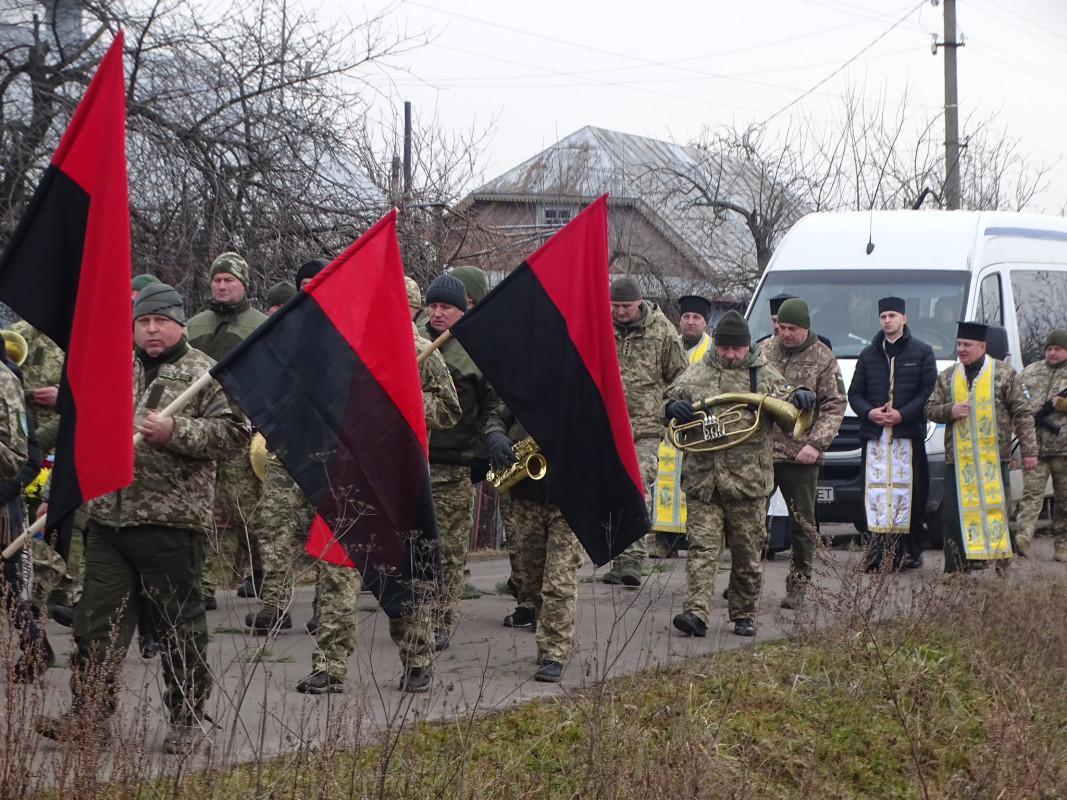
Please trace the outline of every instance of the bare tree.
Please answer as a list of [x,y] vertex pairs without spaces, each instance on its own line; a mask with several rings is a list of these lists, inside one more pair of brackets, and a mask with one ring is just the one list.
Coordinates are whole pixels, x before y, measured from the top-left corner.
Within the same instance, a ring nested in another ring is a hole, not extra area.
[[309,255],[333,255],[357,237],[388,205],[388,198],[363,171],[363,141],[350,133],[362,125],[367,108],[367,72],[420,43],[389,31],[386,18],[377,17],[349,28],[323,25],[281,0],[257,0],[252,4],[213,9],[179,0],[96,2],[89,0],[49,0],[50,13],[44,22],[31,12],[38,5],[28,0],[3,0],[20,22],[0,30],[0,243],[8,236],[102,53],[118,29],[126,32],[128,155],[134,269],[154,272],[195,297],[206,289],[206,265],[222,250],[237,249],[254,269],[254,292],[260,293],[278,277],[292,278],[294,267]]

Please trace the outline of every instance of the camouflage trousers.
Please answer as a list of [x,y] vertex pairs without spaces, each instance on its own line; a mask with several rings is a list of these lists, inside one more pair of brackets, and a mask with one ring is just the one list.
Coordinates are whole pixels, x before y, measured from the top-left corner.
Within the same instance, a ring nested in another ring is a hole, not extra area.
[[[658,471],[660,439],[648,437],[635,440],[635,448],[642,481],[646,495],[646,504],[649,509],[650,519],[654,518],[655,510],[655,487]],[[615,559],[613,566],[635,565],[640,570],[649,548],[655,546],[655,534],[649,533],[634,543]]]
[[433,625],[436,630],[452,631],[458,619],[460,604],[466,578],[466,563],[473,523],[473,507],[475,496],[475,487],[470,481],[470,467],[463,465],[431,464],[431,483],[435,513],[438,527],[441,562],[441,578]]
[[[786,581],[787,593],[803,595],[811,580],[817,533],[815,519],[817,482],[819,466],[797,463],[779,462],[774,464],[774,479],[776,487],[780,489],[788,510],[791,535],[791,566]],[[734,551],[731,543],[731,556]]]
[[[324,671],[334,679],[343,680],[347,677],[347,663],[356,646],[356,629],[362,577],[358,570],[320,561],[313,609],[318,625],[315,632],[316,648],[312,657],[312,671]],[[397,645],[401,662],[406,669],[429,666],[433,657],[435,641],[430,620],[430,598],[428,592],[422,592],[426,599],[418,603],[412,613],[388,622],[391,640]]]
[[[217,575],[225,574],[238,579],[243,578],[244,562],[250,559],[252,572],[259,573],[263,569],[257,535],[251,523],[261,496],[261,486],[258,478],[252,470],[247,451],[236,459],[219,464],[216,479],[215,505],[217,517],[225,523],[225,528],[216,530],[215,536],[210,537],[207,559],[204,570],[203,592],[205,597],[214,597],[218,582]],[[237,542],[234,550],[232,544],[231,539]]]
[[518,605],[534,610],[537,623],[536,640],[539,660],[565,661],[573,646],[577,595],[576,572],[584,562],[584,550],[556,506],[507,497],[500,505],[506,528],[514,540],[516,580],[520,587]]
[[1052,507],[1051,532],[1054,538],[1055,560],[1067,561],[1067,456],[1039,457],[1037,467],[1023,473],[1023,493],[1016,519],[1017,523],[1016,540],[1021,549],[1031,542],[1044,500],[1044,494],[1049,478],[1052,477],[1053,495],[1054,501]]
[[275,456],[269,452],[264,467],[264,477],[261,487],[261,497],[251,518],[251,526],[256,532],[261,558],[263,579],[260,594],[265,610],[285,611],[291,606],[294,587],[301,576],[315,569],[318,562],[304,550],[313,513],[313,509],[302,491]]
[[724,531],[730,542],[731,567],[728,591],[729,619],[756,618],[762,586],[762,551],[766,538],[766,498],[759,498],[728,501],[720,499],[710,502],[689,496],[687,500],[687,516],[686,533],[688,544],[686,567],[687,587],[683,608],[683,612],[692,612],[707,624],[710,620],[715,577],[719,567],[720,549]]

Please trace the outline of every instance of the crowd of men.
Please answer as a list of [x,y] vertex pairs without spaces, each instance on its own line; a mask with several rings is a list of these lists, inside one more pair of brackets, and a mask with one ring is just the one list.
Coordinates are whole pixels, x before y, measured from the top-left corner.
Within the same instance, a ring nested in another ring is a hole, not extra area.
[[[610,302],[620,373],[651,519],[658,518],[655,487],[669,474],[665,504],[684,525],[687,589],[673,626],[687,636],[705,637],[711,620],[720,553],[727,546],[732,556],[725,596],[734,634],[754,637],[762,592],[767,505],[776,487],[785,498],[793,541],[783,609],[803,607],[818,542],[816,490],[820,462],[838,432],[848,403],[860,420],[869,542],[865,570],[919,569],[929,471],[924,446],[928,421],[945,424],[944,571],[952,573],[1007,563],[1014,550],[1008,527],[1008,466],[1013,435],[1019,442],[1027,484],[1014,551],[1026,558],[1048,477],[1059,496],[1067,487],[1067,330],[1049,331],[1044,359],[1019,372],[986,353],[986,326],[962,321],[957,330],[957,363],[938,374],[931,347],[911,336],[903,298],[881,297],[866,327],[880,327],[859,358],[847,392],[830,342],[814,331],[804,298],[780,296],[770,300],[775,333],[756,343],[743,316],[729,310],[710,327],[713,303],[695,294],[679,299],[680,331],[630,276],[610,285]],[[296,582],[304,573],[315,572],[314,616],[306,628],[317,639],[311,671],[294,689],[311,695],[345,691],[362,575],[303,552],[313,510],[296,483],[213,379],[173,416],[158,413],[327,266],[315,258],[297,268],[294,284],[278,283],[267,293],[267,315],[253,309],[247,296],[252,270],[239,254],[223,252],[210,267],[211,302],[189,320],[180,293],[148,275],[131,282],[136,446],[133,484],[86,503],[79,529],[84,546],[81,582],[52,613],[74,629],[70,710],[37,721],[39,734],[66,742],[105,728],[117,704],[118,671],[136,628],[142,657],[161,656],[170,726],[164,745],[170,753],[194,752],[212,726],[205,710],[213,682],[205,656],[208,611],[217,608],[215,578],[234,562],[250,567],[238,591],[262,603],[244,622],[256,634],[273,635],[294,625],[289,612]],[[423,294],[411,278],[406,281],[429,436],[429,469],[439,534],[440,578],[414,610],[389,623],[404,669],[398,689],[421,693],[431,686],[434,653],[447,648],[459,622],[477,483],[514,468],[516,446],[530,437],[457,340],[441,336],[488,293],[485,274],[465,265],[436,277]],[[520,480],[500,496],[517,606],[502,624],[535,632],[538,681],[559,682],[573,646],[579,569],[586,557],[554,501],[552,463],[543,480]],[[9,513],[0,516],[0,536],[8,543],[23,526],[23,495],[55,441],[55,399],[62,353],[22,322],[24,372],[8,357],[0,379],[0,495]],[[3,600],[21,638],[17,679],[33,683],[54,661],[54,651],[21,591],[27,553],[4,562]],[[722,446],[673,449],[663,441],[669,424],[719,438],[707,400],[729,394],[736,429],[747,433]],[[640,587],[653,533],[621,552],[600,580],[625,587]],[[40,604],[68,578],[52,552],[35,546],[31,556],[41,576]],[[1056,560],[1067,561],[1067,511],[1053,512]],[[763,397],[797,409],[789,415],[766,413]]]

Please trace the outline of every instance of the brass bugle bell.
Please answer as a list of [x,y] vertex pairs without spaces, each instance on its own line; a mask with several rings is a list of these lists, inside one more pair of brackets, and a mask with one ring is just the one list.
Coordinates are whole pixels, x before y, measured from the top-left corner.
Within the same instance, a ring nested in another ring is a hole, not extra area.
[[8,357],[19,366],[22,366],[26,359],[28,354],[28,344],[25,338],[16,331],[5,329],[0,332],[3,337],[6,353]]
[[[707,398],[694,404],[694,420],[682,424],[673,419],[667,427],[666,438],[671,447],[683,452],[711,452],[728,449],[747,441],[758,429],[761,423],[763,410],[781,422],[792,424],[792,436],[797,439],[812,425],[814,415],[812,410],[801,411],[790,402],[766,394],[740,392],[723,394]],[[751,425],[745,425],[743,410],[754,409],[754,420]]]
[[516,458],[516,462],[499,471],[490,470],[486,477],[497,492],[505,492],[522,480],[529,478],[533,480],[541,480],[547,473],[548,468],[547,461],[540,452],[539,445],[529,436],[513,445],[513,452]]

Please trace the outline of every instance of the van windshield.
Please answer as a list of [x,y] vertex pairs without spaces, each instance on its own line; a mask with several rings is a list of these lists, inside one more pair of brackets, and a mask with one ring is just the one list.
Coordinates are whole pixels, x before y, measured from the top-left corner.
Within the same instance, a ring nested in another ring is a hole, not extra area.
[[878,298],[896,296],[905,299],[909,328],[912,335],[931,345],[937,359],[954,359],[956,325],[962,316],[970,274],[964,271],[899,269],[895,270],[808,271],[781,270],[768,273],[751,306],[749,320],[754,340],[773,333],[768,300],[780,294],[794,295],[806,301],[810,311],[812,330],[830,340],[837,357],[856,357],[880,329],[877,310]]

